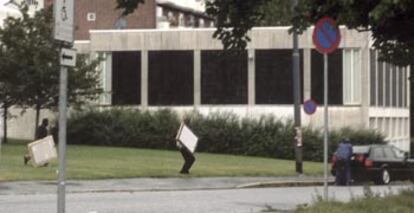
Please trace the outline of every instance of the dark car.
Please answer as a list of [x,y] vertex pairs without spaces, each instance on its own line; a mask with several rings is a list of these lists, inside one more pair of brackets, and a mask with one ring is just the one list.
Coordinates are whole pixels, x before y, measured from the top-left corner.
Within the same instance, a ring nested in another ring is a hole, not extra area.
[[[362,146],[353,146],[353,152],[351,160],[351,176],[354,181],[373,181],[377,184],[388,184],[392,181],[397,180],[409,180],[414,181],[414,159],[409,159],[408,154],[390,145],[364,145]],[[336,171],[336,157],[334,153],[332,160],[332,168],[331,172],[335,177]]]

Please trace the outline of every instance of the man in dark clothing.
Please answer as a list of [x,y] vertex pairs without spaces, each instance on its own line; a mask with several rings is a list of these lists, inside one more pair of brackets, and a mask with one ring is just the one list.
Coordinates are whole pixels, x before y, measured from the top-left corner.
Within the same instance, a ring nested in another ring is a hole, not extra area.
[[48,131],[47,128],[49,121],[48,123],[48,119],[43,119],[42,122],[42,124],[36,129],[35,140],[41,139],[47,136],[48,135]]
[[[35,140],[38,140],[43,138],[47,136],[48,134],[47,125],[48,127],[48,119],[43,119],[41,125],[36,129],[35,136]],[[31,158],[29,154],[25,154],[27,155],[24,155],[24,165],[27,165],[28,162]]]
[[192,153],[185,147],[181,144],[180,143],[179,148],[181,153],[185,161],[183,166],[181,170],[180,171],[181,174],[189,174],[189,170],[194,162],[195,161],[195,157],[194,157],[193,153]]
[[178,140],[176,142],[176,146],[178,147],[181,154],[184,159],[185,162],[184,163],[181,170],[180,171],[181,174],[189,174],[189,170],[193,164],[195,160],[195,158],[192,152],[186,147]]
[[352,149],[352,145],[350,144],[350,140],[347,138],[343,138],[345,139],[342,139],[336,151],[336,180],[336,184],[339,185],[349,185],[351,181],[351,177],[350,164],[353,150]]

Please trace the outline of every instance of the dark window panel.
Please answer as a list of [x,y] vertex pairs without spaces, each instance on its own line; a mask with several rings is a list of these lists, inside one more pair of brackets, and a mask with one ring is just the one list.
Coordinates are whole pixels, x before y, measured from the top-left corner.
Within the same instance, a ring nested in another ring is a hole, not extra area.
[[[292,62],[292,50],[282,49],[276,50],[256,50],[255,55],[255,66],[256,104],[293,104],[293,85]],[[300,71],[301,81],[300,85],[301,96],[300,100],[303,101],[303,60],[301,60]],[[303,59],[303,49],[300,52],[300,58]]]
[[378,86],[378,106],[382,107],[383,105],[384,107],[384,63],[382,62],[378,62],[378,80],[377,78]]
[[154,105],[158,106],[163,105],[192,105],[194,97],[193,92],[194,83],[193,76],[194,58],[193,51],[150,51],[148,56],[149,62],[149,72],[148,97],[149,105]]
[[112,105],[139,105],[141,97],[141,52],[126,52],[113,52],[112,55]]
[[247,104],[247,51],[237,54],[229,54],[222,51],[201,51],[201,104]]
[[[334,52],[328,55],[328,104],[333,105],[343,105],[343,77],[342,73],[343,68],[342,61],[342,49],[339,49]],[[312,97],[317,103],[324,104],[324,64],[323,55],[316,51],[317,50],[312,50],[311,57],[311,89]]]
[[371,85],[370,90],[370,102],[371,106],[375,106],[376,104],[376,95],[377,93],[376,88],[377,84],[376,65],[376,54],[375,56],[376,51],[374,50],[370,50],[370,81]]

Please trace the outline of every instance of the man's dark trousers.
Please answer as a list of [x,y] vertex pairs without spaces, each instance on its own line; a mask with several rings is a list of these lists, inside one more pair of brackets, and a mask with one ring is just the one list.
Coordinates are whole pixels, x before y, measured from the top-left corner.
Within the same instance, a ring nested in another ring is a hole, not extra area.
[[195,160],[195,158],[194,156],[187,148],[183,147],[180,150],[181,153],[185,161],[183,166],[180,172],[180,173],[184,174],[188,174],[191,167]]

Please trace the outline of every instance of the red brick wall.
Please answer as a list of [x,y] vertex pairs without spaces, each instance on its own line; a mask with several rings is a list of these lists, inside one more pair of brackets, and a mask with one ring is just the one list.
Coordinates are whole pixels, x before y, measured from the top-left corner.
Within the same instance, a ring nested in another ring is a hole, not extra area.
[[[89,40],[89,30],[96,29],[114,29],[114,25],[121,13],[121,11],[116,9],[116,0],[75,0],[75,40]],[[127,21],[128,25],[127,28],[129,29],[156,28],[156,5],[155,0],[146,0],[145,4],[141,4],[138,9],[133,13],[128,16]],[[87,13],[96,13],[96,21],[87,21]]]
[[[89,40],[89,30],[98,29],[105,30],[110,29],[114,29],[115,22],[121,14],[121,10],[116,10],[116,0],[75,0],[75,40]],[[127,19],[128,25],[128,29],[141,29],[156,28],[156,17],[155,11],[156,5],[155,0],[145,0],[145,4],[141,4],[135,12],[129,15]],[[86,17],[88,13],[96,13],[96,21],[88,21]],[[45,5],[48,5],[55,0],[45,0]]]

